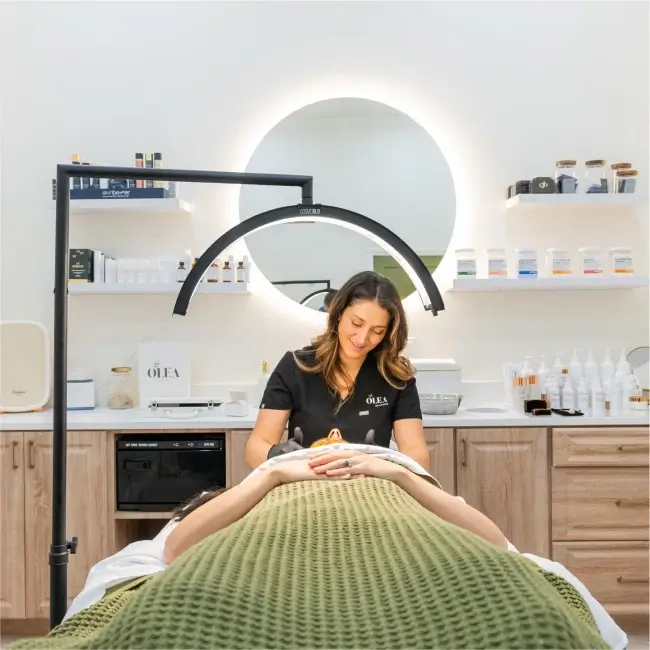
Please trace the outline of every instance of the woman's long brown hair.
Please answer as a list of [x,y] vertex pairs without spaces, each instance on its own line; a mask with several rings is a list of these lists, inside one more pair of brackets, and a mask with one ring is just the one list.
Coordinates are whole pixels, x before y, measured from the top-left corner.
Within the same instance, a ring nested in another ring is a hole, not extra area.
[[[375,355],[379,371],[387,383],[394,388],[403,389],[414,376],[414,369],[403,352],[408,338],[408,325],[402,302],[394,285],[387,279],[374,272],[366,271],[352,276],[338,291],[329,305],[327,329],[312,341],[312,346],[302,351],[294,352],[294,358],[299,368],[307,373],[322,373],[327,386],[333,394],[337,394],[339,381],[343,380],[348,393],[342,404],[352,397],[354,389],[354,381],[343,368],[339,357],[338,324],[343,312],[354,303],[365,301],[375,301],[389,313],[390,319],[387,332],[380,344],[370,353]],[[315,362],[306,361],[315,353]]]
[[194,496],[187,502],[179,506],[172,514],[172,520],[177,521],[181,521],[191,513],[221,494],[225,492],[229,488],[219,488],[204,492]]

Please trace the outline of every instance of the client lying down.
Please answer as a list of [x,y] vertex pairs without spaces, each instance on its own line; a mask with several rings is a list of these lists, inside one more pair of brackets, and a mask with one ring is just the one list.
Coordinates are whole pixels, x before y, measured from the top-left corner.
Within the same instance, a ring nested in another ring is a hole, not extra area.
[[510,550],[502,533],[487,517],[443,491],[418,465],[393,461],[400,455],[363,453],[361,445],[336,444],[330,447],[300,451],[269,461],[238,485],[215,496],[207,494],[182,512],[179,522],[167,538],[163,555],[169,568],[110,592],[102,600],[70,618],[44,639],[19,641],[12,649],[135,648],[270,648],[341,649],[450,648],[564,649],[607,648],[583,598],[569,583]]

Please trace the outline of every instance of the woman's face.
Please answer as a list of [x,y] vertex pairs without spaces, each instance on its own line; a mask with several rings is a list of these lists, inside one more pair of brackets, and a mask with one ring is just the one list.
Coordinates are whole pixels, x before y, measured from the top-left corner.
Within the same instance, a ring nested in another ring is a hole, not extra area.
[[367,300],[353,303],[344,310],[339,321],[337,330],[341,353],[351,359],[357,359],[365,357],[368,353],[378,346],[386,335],[390,322],[390,316],[387,310],[382,307],[374,300]]

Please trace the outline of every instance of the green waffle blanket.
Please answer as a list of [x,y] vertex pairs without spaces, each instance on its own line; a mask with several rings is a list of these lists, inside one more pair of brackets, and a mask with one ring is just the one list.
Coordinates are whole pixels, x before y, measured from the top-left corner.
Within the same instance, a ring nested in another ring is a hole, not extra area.
[[571,585],[519,555],[494,546],[430,513],[395,484],[379,479],[366,478],[349,481],[313,481],[290,484],[274,489],[239,522],[209,537],[184,554],[165,571],[111,592],[95,605],[71,618],[43,639],[17,641],[12,650],[101,649],[351,649],[434,649],[439,648],[568,649],[607,648],[583,599]]

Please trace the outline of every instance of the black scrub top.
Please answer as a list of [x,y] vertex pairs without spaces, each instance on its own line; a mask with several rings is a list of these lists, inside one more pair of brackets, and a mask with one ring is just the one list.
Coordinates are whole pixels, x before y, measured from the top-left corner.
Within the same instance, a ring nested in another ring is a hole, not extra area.
[[[374,443],[388,448],[392,436],[393,422],[402,419],[421,419],[422,415],[415,380],[410,380],[403,389],[397,389],[388,384],[379,372],[375,355],[370,352],[357,375],[353,396],[336,412],[341,397],[328,388],[321,373],[306,373],[297,366],[292,351],[287,351],[270,376],[260,404],[260,409],[280,410],[291,410],[288,427],[289,438],[293,438],[293,432],[297,426],[303,431],[303,447],[308,447],[316,441],[327,436],[333,428],[338,428],[345,442],[363,444],[370,429],[375,430]],[[315,363],[315,352],[308,348],[297,352],[298,357],[305,366]]]

